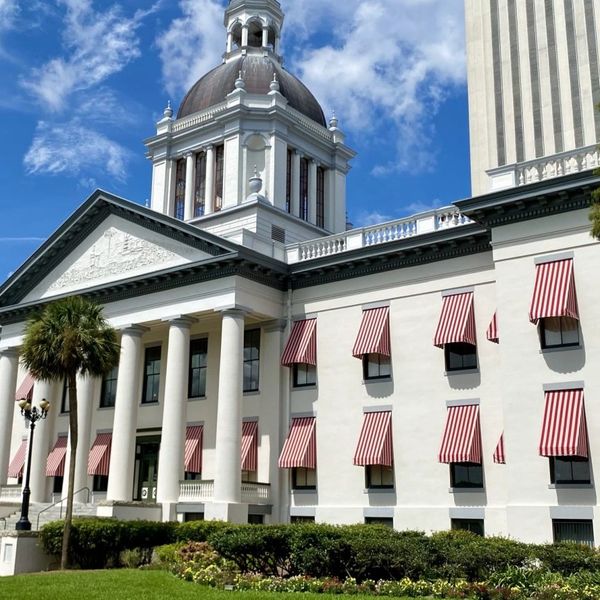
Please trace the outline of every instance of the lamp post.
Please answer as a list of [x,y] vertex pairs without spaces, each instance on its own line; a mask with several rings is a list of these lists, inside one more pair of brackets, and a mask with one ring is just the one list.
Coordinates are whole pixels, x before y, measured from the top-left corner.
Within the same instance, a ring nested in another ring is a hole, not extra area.
[[27,459],[26,477],[22,495],[21,515],[19,520],[16,524],[15,529],[19,531],[31,531],[31,524],[28,518],[30,498],[30,490],[29,485],[34,431],[36,422],[47,417],[50,406],[49,402],[44,398],[40,403],[38,408],[32,406],[29,400],[24,398],[18,402],[21,412],[29,426],[30,430]]

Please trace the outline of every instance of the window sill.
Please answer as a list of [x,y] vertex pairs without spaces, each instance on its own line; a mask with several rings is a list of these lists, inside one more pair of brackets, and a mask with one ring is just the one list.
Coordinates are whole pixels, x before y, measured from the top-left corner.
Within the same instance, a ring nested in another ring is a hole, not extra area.
[[314,494],[318,493],[316,488],[310,489],[303,489],[297,488],[291,490],[292,494],[299,495],[307,495]]
[[392,382],[392,378],[390,375],[389,377],[373,378],[366,378],[368,379],[363,378],[363,384],[366,385],[374,384],[379,383],[388,383]]
[[563,346],[543,348],[539,349],[539,354],[553,353],[558,352],[575,351],[583,349],[581,345],[580,344],[572,346]]
[[395,488],[366,488],[363,490],[364,494],[395,494]]
[[251,390],[249,391],[245,391],[243,392],[243,396],[256,396],[261,394],[260,390]]
[[454,493],[485,493],[485,488],[481,487],[482,488],[470,487],[449,487],[448,489],[449,493],[453,494]]
[[206,395],[202,395],[204,396],[192,397],[188,397],[188,402],[193,402],[206,400]]
[[291,391],[303,391],[316,390],[318,386],[316,385],[318,384],[309,384],[311,385],[306,385],[296,386],[292,385],[291,387]]
[[156,402],[152,402],[140,403],[139,406],[142,407],[147,407],[158,406],[159,404],[159,402],[157,400]]
[[594,489],[594,483],[585,484],[587,483],[559,483],[557,484],[549,484],[548,489],[566,490],[569,489]]
[[443,373],[445,377],[450,377],[458,375],[466,375],[479,374],[481,369],[477,368],[473,368],[471,369],[460,369],[448,371],[447,370]]
[[115,408],[115,406],[99,406],[97,410],[103,411],[114,410]]

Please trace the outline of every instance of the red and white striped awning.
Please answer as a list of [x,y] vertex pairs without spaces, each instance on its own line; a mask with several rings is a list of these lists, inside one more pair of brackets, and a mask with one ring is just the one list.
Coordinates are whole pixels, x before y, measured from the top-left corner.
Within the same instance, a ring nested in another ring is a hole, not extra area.
[[440,463],[460,463],[467,462],[481,464],[482,460],[481,453],[481,440],[479,410],[479,405],[448,406],[446,422],[438,458]]
[[195,425],[186,427],[186,437],[184,455],[184,471],[192,473],[202,473],[202,452],[203,430],[203,425]]
[[298,467],[312,469],[316,468],[316,417],[301,417],[292,419],[289,432],[282,449],[278,464],[280,468],[294,468]]
[[534,290],[529,313],[529,320],[536,325],[540,319],[552,317],[571,317],[579,320],[575,285],[573,263],[572,258],[557,261],[544,263],[536,265],[536,276]]
[[24,398],[30,400],[32,399],[33,389],[35,381],[31,374],[28,372],[23,380],[17,389],[15,395],[15,399],[18,401]]
[[382,411],[365,413],[363,423],[354,457],[353,463],[358,466],[379,465],[391,467],[393,463],[392,436],[392,415],[391,411]]
[[18,448],[9,465],[8,472],[8,478],[18,478],[23,475],[23,471],[27,450],[27,446],[28,442],[25,438],[21,443]]
[[486,333],[486,336],[488,340],[494,343],[499,343],[499,338],[497,320],[497,312],[495,312],[490,323]]
[[434,339],[434,345],[441,348],[450,343],[467,343],[472,345],[476,345],[476,340],[474,310],[474,300],[473,291],[444,296],[442,310]]
[[504,438],[502,433],[500,437],[493,455],[493,459],[494,463],[501,464],[506,464],[505,452],[504,447]]
[[304,364],[317,365],[316,338],[316,319],[305,319],[293,323],[291,332],[282,356],[281,364],[284,366],[291,366],[295,364]]
[[241,470],[250,472],[257,471],[258,449],[258,422],[254,421],[242,422],[241,458]]
[[64,476],[65,462],[67,447],[67,435],[58,437],[53,449],[48,456],[46,468],[46,476],[53,477]]
[[352,355],[357,358],[361,358],[365,355],[370,354],[378,354],[386,356],[391,356],[390,343],[389,314],[389,306],[370,309],[363,310],[361,323],[357,337],[353,348]]
[[543,424],[538,453],[542,456],[576,456],[584,458],[588,456],[587,432],[584,402],[583,389],[572,390],[549,391],[545,393],[545,407]]
[[112,433],[102,433],[97,435],[95,440],[91,448],[88,459],[88,475],[108,476],[109,472],[112,438]]

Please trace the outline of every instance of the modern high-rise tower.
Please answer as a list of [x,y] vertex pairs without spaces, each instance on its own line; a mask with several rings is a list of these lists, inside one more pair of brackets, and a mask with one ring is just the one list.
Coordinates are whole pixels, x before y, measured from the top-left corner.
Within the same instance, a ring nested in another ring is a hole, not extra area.
[[521,185],[599,166],[596,145],[600,139],[600,113],[595,108],[600,101],[600,80],[598,56],[600,41],[600,2],[596,0],[465,0],[471,149],[472,193],[476,195],[492,190]]

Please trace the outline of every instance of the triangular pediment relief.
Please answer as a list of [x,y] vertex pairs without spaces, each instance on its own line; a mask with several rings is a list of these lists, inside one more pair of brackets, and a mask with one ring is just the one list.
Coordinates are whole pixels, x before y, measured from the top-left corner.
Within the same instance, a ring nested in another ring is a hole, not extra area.
[[26,296],[23,301],[33,301],[81,291],[97,286],[110,284],[117,281],[206,259],[213,258],[210,254],[112,214],[105,219],[81,242],[37,285]]

